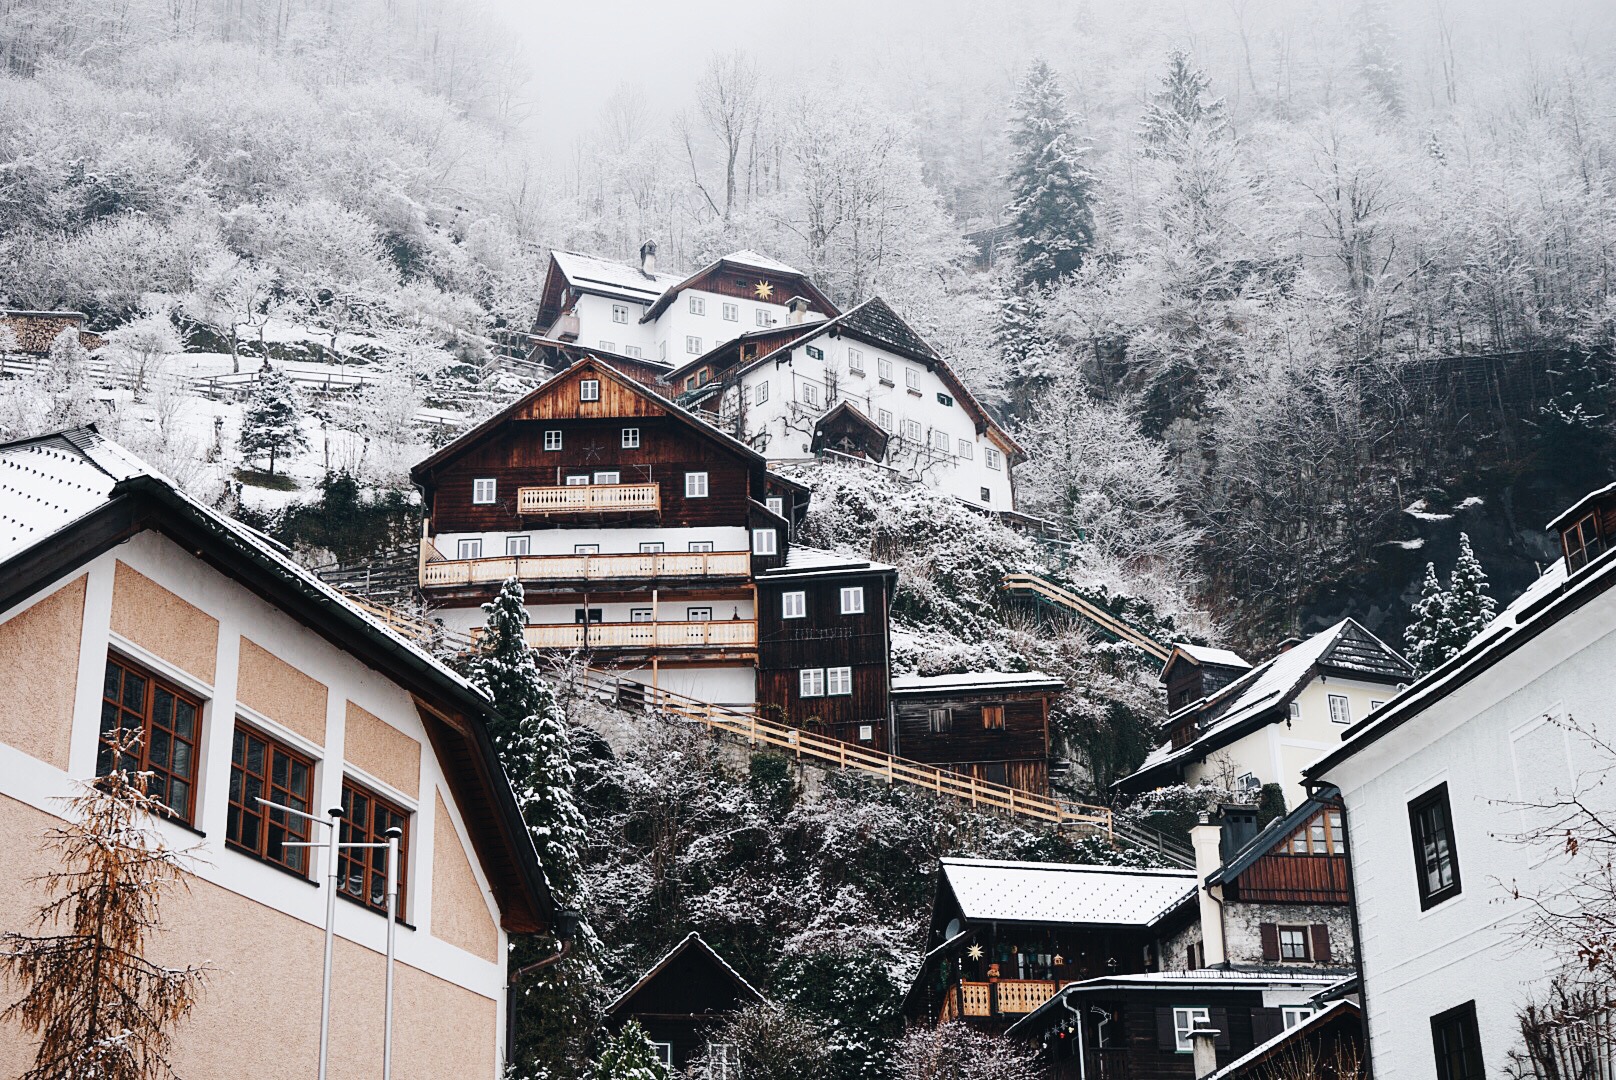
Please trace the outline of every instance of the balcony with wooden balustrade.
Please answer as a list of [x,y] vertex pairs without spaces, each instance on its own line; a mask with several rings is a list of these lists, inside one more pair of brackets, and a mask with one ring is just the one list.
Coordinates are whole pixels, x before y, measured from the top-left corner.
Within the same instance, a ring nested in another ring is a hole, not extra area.
[[1025,1015],[1034,1011],[1053,997],[1063,984],[1055,980],[1000,979],[985,981],[959,980],[945,993],[939,1013],[939,1024],[955,1018],[984,1019]]
[[522,517],[548,517],[558,515],[591,514],[660,514],[660,486],[654,483],[633,484],[597,484],[518,488],[517,511]]
[[526,585],[593,583],[674,582],[745,580],[751,575],[751,554],[745,551],[596,554],[525,555],[468,559],[446,559],[431,542],[423,539],[418,581],[423,589],[486,585],[495,586],[514,576]]
[[523,632],[530,648],[571,650],[620,649],[651,651],[706,649],[755,650],[757,643],[757,624],[755,620],[732,620],[528,625]]

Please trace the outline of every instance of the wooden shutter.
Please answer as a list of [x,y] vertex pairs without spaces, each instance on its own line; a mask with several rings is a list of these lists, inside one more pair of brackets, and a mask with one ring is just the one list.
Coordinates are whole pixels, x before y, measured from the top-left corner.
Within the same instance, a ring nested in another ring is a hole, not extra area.
[[1178,1051],[1173,1009],[1169,1008],[1159,1007],[1155,1010],[1159,1050],[1171,1053]]
[[1311,924],[1311,931],[1313,960],[1318,963],[1327,964],[1332,963],[1331,945],[1329,932],[1327,924]]
[[1282,1033],[1283,1029],[1283,1016],[1280,1009],[1259,1007],[1252,1010],[1253,1044],[1260,1044]]
[[1231,1045],[1228,1009],[1214,1007],[1208,1009],[1208,1016],[1211,1026],[1216,1029],[1218,1033],[1214,1040],[1214,1046],[1219,1049],[1229,1049]]
[[1273,923],[1260,923],[1259,928],[1261,942],[1262,956],[1265,961],[1278,961],[1280,957],[1278,926]]

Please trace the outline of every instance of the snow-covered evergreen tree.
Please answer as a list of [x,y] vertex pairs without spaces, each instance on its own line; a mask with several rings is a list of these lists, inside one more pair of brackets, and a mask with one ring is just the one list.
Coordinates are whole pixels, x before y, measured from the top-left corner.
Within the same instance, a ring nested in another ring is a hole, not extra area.
[[1212,96],[1209,77],[1192,63],[1188,55],[1179,49],[1169,54],[1168,69],[1159,89],[1151,93],[1146,111],[1140,123],[1140,132],[1148,156],[1176,159],[1182,156],[1184,145],[1199,133],[1212,138],[1221,135],[1227,128],[1228,120],[1226,102],[1221,98]]
[[[558,910],[581,910],[581,850],[585,842],[585,822],[575,800],[576,778],[567,719],[549,683],[543,678],[522,634],[526,620],[524,591],[518,579],[505,580],[497,599],[482,606],[487,618],[479,649],[466,666],[467,678],[490,697],[501,720],[489,734],[514,789]],[[573,956],[523,983],[518,1029],[518,1059],[525,1063],[555,1064],[569,1059],[592,1022],[591,1006],[600,980],[593,961],[599,945],[586,920],[578,927]],[[514,970],[554,952],[555,943],[539,936],[514,941],[510,963]]]
[[266,361],[259,378],[248,398],[243,416],[239,443],[241,451],[251,457],[268,453],[270,474],[274,474],[277,456],[308,449],[308,440],[301,427],[302,408],[299,394],[284,370],[274,367]]
[[669,1071],[658,1059],[643,1029],[637,1022],[631,1020],[605,1043],[587,1074],[588,1080],[669,1080]]
[[1009,212],[1017,240],[1016,250],[1022,284],[1046,285],[1079,268],[1094,239],[1094,219],[1089,203],[1094,179],[1083,160],[1089,148],[1076,145],[1075,122],[1065,105],[1065,92],[1056,73],[1045,60],[1037,60],[1025,76],[1014,104],[1009,136],[1015,158],[1007,181],[1012,195]]
[[1001,281],[996,297],[998,307],[993,332],[993,344],[1002,361],[1006,387],[1011,399],[1011,410],[1014,415],[1027,416],[1033,412],[1033,405],[1058,378],[1058,352],[1042,331],[1038,297],[1011,280]]
[[1405,657],[1419,675],[1435,668],[1451,654],[1448,650],[1452,638],[1451,625],[1447,612],[1448,598],[1439,581],[1434,564],[1428,562],[1419,597],[1412,606],[1412,619],[1404,630]]
[[1496,613],[1496,601],[1489,595],[1487,576],[1473,551],[1468,535],[1461,532],[1459,555],[1450,579],[1446,605],[1447,620],[1452,629],[1454,653],[1463,648],[1492,621]]

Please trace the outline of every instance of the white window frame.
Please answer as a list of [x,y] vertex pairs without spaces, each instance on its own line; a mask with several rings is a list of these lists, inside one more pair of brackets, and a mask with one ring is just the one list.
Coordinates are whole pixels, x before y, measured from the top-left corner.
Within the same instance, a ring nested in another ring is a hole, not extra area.
[[692,293],[687,296],[689,314],[705,316],[705,297]]
[[685,498],[704,498],[709,496],[709,474],[705,471],[685,472]]
[[622,429],[621,440],[621,448],[635,449],[639,448],[641,444],[641,436],[639,427],[626,427]]
[[506,556],[528,556],[531,552],[531,536],[525,535],[511,535],[506,537]]
[[1001,471],[1001,453],[996,448],[990,447],[984,447],[984,465],[989,469],[995,471]]
[[739,322],[739,304],[732,302],[723,302],[721,306],[722,320],[732,322]]
[[580,394],[580,402],[600,401],[600,379],[584,379],[579,382]]
[[980,487],[979,489],[981,501],[985,503],[991,502],[991,489],[987,487]]
[[1193,1045],[1189,1036],[1191,1032],[1203,1026],[1211,1028],[1210,1011],[1208,1007],[1173,1007],[1173,1015],[1175,1038],[1175,1048],[1178,1053],[1193,1053]]
[[612,306],[612,322],[616,324],[622,324],[626,325],[629,321],[629,314],[627,305],[614,303]]
[[799,697],[804,698],[825,697],[825,670],[821,668],[806,668],[799,671]]
[[630,607],[629,620],[632,623],[648,623],[653,622],[653,609],[650,607]]
[[497,502],[497,478],[475,478],[472,501],[473,505],[491,505]]
[[863,586],[849,586],[840,588],[840,613],[845,615],[850,614],[865,614],[864,596],[865,591]]
[[782,611],[781,615],[782,619],[798,619],[806,617],[806,591],[786,591],[781,594]]
[[885,358],[877,357],[877,371],[879,380],[890,385],[894,383],[892,366],[892,362]]
[[921,424],[917,421],[906,419],[901,422],[902,436],[905,440],[918,445],[923,442],[924,431]]
[[853,692],[852,687],[852,669],[849,665],[839,667],[827,667],[826,672],[826,696],[851,696]]
[[649,1044],[652,1049],[653,1053],[664,1066],[671,1069],[673,1065],[672,1058],[672,1044],[668,1042],[662,1042],[650,1041]]
[[693,335],[686,335],[686,351],[688,355],[698,356],[702,355],[702,340],[699,336]]
[[967,439],[961,438],[957,440],[957,456],[963,460],[974,460],[974,442]]
[[1283,1006],[1281,1009],[1283,1030],[1288,1030],[1300,1024],[1312,1016],[1315,1010],[1307,1006]]
[[639,552],[643,554],[660,554],[665,552],[665,542],[657,541],[643,541],[639,543]]
[[863,354],[861,350],[849,347],[847,351],[847,360],[849,373],[863,377],[866,373]]
[[805,404],[815,407],[819,406],[818,388],[815,384],[808,382],[804,382],[800,388],[800,400]]
[[621,473],[617,470],[596,470],[592,476],[592,483],[598,486],[608,486],[621,484]]
[[709,606],[698,606],[686,607],[686,622],[713,622],[713,608]]
[[1351,723],[1351,716],[1350,699],[1346,694],[1327,694],[1331,723],[1345,725]]
[[710,540],[700,541],[693,540],[688,542],[687,551],[691,553],[710,553],[714,551],[714,542]]
[[769,384],[765,381],[757,384],[754,389],[754,405],[761,405],[767,402],[769,397]]
[[767,328],[773,326],[773,317],[771,312],[765,308],[760,307],[755,310],[755,324],[759,327]]
[[564,486],[589,486],[591,479],[590,474],[581,474],[571,473],[565,476],[564,481]]
[[573,547],[573,555],[596,555],[600,554],[600,545],[597,543],[592,544],[588,543],[575,543]]
[[464,538],[457,541],[456,549],[457,553],[456,560],[473,560],[482,558],[482,538]]
[[1289,718],[1291,722],[1298,722],[1301,718],[1301,707],[1299,701],[1292,701],[1289,706]]
[[[1309,929],[1306,925],[1280,924],[1275,927],[1276,944],[1281,962],[1305,962],[1311,960],[1311,946]],[[1287,934],[1296,935],[1300,952],[1296,955],[1287,955]]]
[[615,342],[603,339],[599,343],[599,348],[603,351],[611,352],[615,353],[617,351]]
[[760,556],[774,556],[778,554],[778,535],[777,530],[770,528],[752,530],[752,554]]
[[563,449],[564,438],[562,429],[546,429],[543,435],[543,449],[547,452],[558,451]]
[[768,509],[775,514],[783,518],[784,502],[783,497],[774,496],[765,498],[765,504]]
[[895,418],[892,410],[882,409],[878,409],[878,426],[890,434],[894,431]]
[[633,358],[643,358],[643,350],[640,346],[632,345],[624,345],[622,355]]
[[919,391],[919,370],[912,367],[906,366],[905,373],[905,377],[906,389]]
[[945,431],[938,429],[933,429],[932,436],[932,448],[937,451],[944,454],[948,454],[951,448],[951,436]]

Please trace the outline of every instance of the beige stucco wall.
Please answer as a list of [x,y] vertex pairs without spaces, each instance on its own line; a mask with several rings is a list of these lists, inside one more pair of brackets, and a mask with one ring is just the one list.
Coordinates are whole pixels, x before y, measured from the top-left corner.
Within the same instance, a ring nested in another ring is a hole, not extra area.
[[[168,964],[206,964],[211,968],[202,1001],[175,1034],[173,1065],[186,1078],[313,1076],[317,1062],[322,930],[206,881],[191,877],[188,890],[164,898],[161,907],[164,929],[152,942],[150,958]],[[495,1076],[497,1002],[400,963],[396,969],[394,1075],[402,1080]],[[334,962],[331,1077],[335,1080],[380,1077],[384,957],[339,937]],[[9,838],[0,848],[0,929],[25,929],[43,897],[33,879],[49,868],[49,858],[36,842],[57,819],[0,794],[0,834]],[[19,1027],[0,1025],[0,1076],[17,1075],[31,1063],[33,1043]],[[0,990],[0,1009],[15,999],[10,990]]]
[[441,794],[437,793],[435,806],[433,852],[432,925],[435,936],[491,962],[498,961],[498,932]]
[[122,562],[116,561],[111,621],[113,631],[209,685],[215,681],[220,623],[216,619]]
[[0,695],[0,741],[61,769],[67,768],[76,692],[87,578],[82,575],[0,624],[0,671],[5,672],[5,690]]
[[346,718],[344,740],[344,757],[353,765],[412,797],[418,797],[421,757],[421,747],[418,742],[368,711],[350,701],[346,705]]
[[241,637],[237,697],[240,702],[285,726],[311,742],[324,746],[326,738],[327,687],[274,655],[246,637]]

